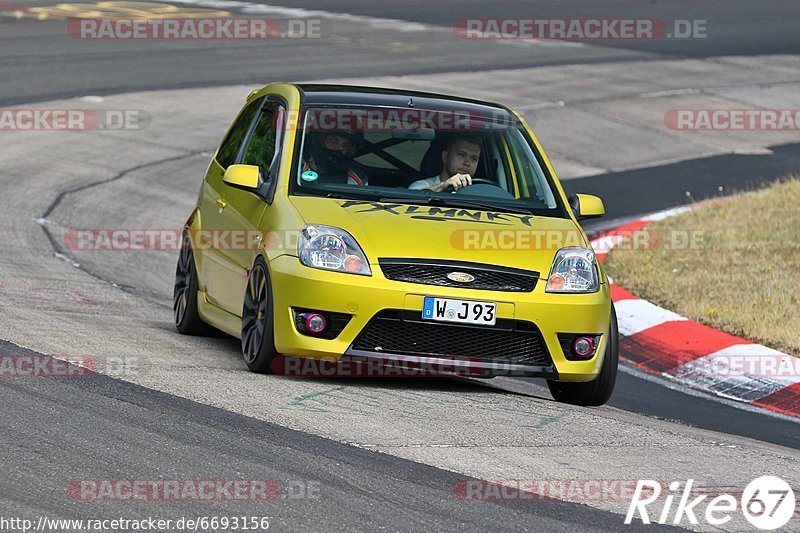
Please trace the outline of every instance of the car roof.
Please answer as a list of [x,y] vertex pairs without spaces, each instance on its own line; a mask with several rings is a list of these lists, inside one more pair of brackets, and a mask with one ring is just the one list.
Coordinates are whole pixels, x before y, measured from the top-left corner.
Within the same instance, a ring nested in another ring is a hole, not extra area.
[[480,112],[490,109],[496,112],[500,110],[507,111],[505,107],[495,103],[448,95],[420,91],[351,85],[313,84],[300,83],[295,85],[301,92],[303,103],[309,105],[356,105],[406,107],[417,107],[425,109],[442,110],[452,110]]

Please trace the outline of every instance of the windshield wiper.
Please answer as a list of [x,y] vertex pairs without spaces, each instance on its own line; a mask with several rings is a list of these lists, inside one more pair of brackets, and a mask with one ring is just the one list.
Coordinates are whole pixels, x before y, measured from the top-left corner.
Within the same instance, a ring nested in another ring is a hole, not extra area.
[[428,197],[383,197],[378,200],[382,202],[393,202],[406,203],[418,205],[435,205],[468,208],[475,208],[500,212],[504,212],[531,215],[532,211],[528,209],[510,206],[504,206],[477,201],[445,198],[437,196],[432,196]]
[[351,199],[366,200],[374,200],[374,195],[368,193],[350,192],[345,193],[343,192],[328,192],[325,196],[326,198],[341,199]]

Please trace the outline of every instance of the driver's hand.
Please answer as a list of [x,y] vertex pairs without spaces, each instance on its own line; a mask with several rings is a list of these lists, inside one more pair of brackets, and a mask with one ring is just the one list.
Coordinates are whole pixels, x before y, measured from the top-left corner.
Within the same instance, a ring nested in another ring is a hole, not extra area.
[[470,186],[472,183],[472,177],[468,174],[462,174],[458,173],[451,177],[444,182],[443,183],[444,186],[443,190],[448,190],[448,188],[452,188],[455,192],[464,187]]

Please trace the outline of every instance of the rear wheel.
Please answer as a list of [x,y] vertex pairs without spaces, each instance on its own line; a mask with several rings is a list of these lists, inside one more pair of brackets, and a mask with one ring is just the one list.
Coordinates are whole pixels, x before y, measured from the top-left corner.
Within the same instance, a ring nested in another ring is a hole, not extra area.
[[612,303],[609,336],[603,362],[600,373],[592,382],[563,382],[548,380],[548,386],[553,397],[559,402],[585,406],[599,406],[606,403],[614,390],[618,366],[618,354],[619,346],[616,313]]
[[251,371],[257,373],[271,373],[271,362],[277,354],[274,344],[274,318],[272,300],[272,292],[268,269],[263,259],[259,257],[249,275],[244,301],[242,316],[242,333],[241,337],[243,358]]
[[181,249],[176,270],[173,298],[174,321],[178,332],[187,335],[213,336],[220,335],[219,331],[205,323],[200,318],[198,312],[198,284],[196,272],[196,267],[188,234],[184,233]]

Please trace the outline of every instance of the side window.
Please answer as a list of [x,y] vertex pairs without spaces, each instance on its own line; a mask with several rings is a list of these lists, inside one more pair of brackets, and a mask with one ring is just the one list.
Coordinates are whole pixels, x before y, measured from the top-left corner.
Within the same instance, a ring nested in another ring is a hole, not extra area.
[[558,206],[544,174],[532,149],[528,142],[518,130],[511,129],[506,132],[506,138],[512,151],[512,162],[517,172],[518,182],[522,189],[522,197],[537,198],[548,208],[552,209]]
[[250,126],[258,110],[263,103],[263,99],[259,99],[246,106],[234,123],[219,149],[216,159],[220,166],[226,168],[235,162],[241,146],[250,128]]
[[264,180],[270,179],[273,175],[272,170],[277,161],[277,155],[280,151],[279,144],[281,140],[280,127],[284,115],[283,108],[271,101],[262,110],[246,148],[242,163],[257,166],[261,169],[261,174]]

